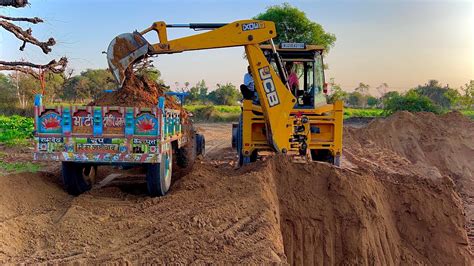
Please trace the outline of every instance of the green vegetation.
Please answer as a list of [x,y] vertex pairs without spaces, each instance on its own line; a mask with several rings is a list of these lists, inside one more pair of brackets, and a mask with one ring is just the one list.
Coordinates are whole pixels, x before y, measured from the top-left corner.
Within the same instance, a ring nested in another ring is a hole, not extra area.
[[186,105],[185,109],[191,112],[195,121],[204,122],[229,122],[238,121],[240,114],[241,110],[240,106],[212,105]]
[[32,118],[24,117],[15,115],[10,117],[4,116],[0,116],[0,143],[4,143],[8,145],[16,145],[27,144],[29,139],[33,138],[34,123]]
[[381,109],[359,109],[349,108],[345,108],[344,111],[344,117],[345,119],[353,117],[364,117],[368,118],[377,117],[384,117],[384,111]]
[[271,6],[263,13],[258,14],[255,19],[271,21],[275,22],[277,33],[279,33],[274,40],[277,44],[281,42],[301,42],[311,44],[322,45],[328,51],[334,44],[336,40],[335,35],[325,31],[321,25],[310,20],[303,11],[285,2],[284,4]]
[[464,115],[470,117],[468,118],[474,119],[474,110],[461,110],[460,112]]
[[1,171],[9,173],[30,172],[36,172],[40,170],[41,166],[38,164],[33,163],[29,162],[15,162],[9,163],[1,161],[0,162],[0,171]]

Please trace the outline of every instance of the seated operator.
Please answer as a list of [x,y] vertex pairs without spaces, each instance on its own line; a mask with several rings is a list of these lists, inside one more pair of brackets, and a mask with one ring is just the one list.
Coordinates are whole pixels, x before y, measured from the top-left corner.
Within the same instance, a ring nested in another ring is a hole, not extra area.
[[252,76],[250,66],[247,67],[247,72],[244,76],[244,82],[245,83],[240,86],[241,92],[244,98],[245,99],[249,100],[253,100],[254,102],[258,101],[258,97],[256,92],[255,89],[254,80]]
[[294,66],[293,62],[287,62],[285,66],[287,72],[289,88],[292,93],[296,98],[297,96],[297,92],[299,88],[299,82],[298,77],[295,71],[294,70]]

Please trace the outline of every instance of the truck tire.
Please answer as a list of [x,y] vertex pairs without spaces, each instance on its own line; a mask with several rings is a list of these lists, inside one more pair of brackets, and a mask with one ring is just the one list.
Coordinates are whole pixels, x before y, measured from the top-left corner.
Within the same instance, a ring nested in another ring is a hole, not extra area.
[[176,155],[177,155],[176,162],[179,167],[183,169],[190,169],[193,165],[197,155],[196,154],[197,147],[196,142],[196,136],[194,136],[186,145],[178,149],[177,148]]
[[77,196],[91,189],[92,184],[91,179],[87,180],[84,176],[84,172],[86,172],[86,175],[90,175],[92,171],[92,166],[74,162],[62,162],[62,176],[65,189],[69,194]]
[[205,154],[205,139],[204,135],[198,134],[196,134],[196,155],[200,155],[204,156]]
[[171,185],[172,173],[172,155],[174,153],[170,150],[163,153],[160,163],[147,164],[147,172],[146,176],[148,192],[151,197],[164,196],[168,191]]

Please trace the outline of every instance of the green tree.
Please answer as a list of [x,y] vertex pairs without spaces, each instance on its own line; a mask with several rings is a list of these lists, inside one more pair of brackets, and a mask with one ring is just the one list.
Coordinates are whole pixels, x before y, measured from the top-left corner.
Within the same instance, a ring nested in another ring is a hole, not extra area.
[[379,103],[380,102],[379,99],[373,96],[368,96],[367,101],[367,105],[371,108],[372,108],[376,107]]
[[321,25],[310,20],[303,11],[287,3],[280,5],[269,6],[266,11],[257,15],[254,19],[272,21],[276,23],[277,37],[273,40],[277,43],[284,42],[303,42],[309,44],[313,44],[322,45],[327,51],[334,46],[336,39],[335,35],[325,31]]
[[209,99],[214,103],[220,105],[236,105],[238,100],[239,100],[239,93],[235,86],[230,83],[224,84],[226,85],[217,84],[217,89],[209,93]]
[[465,84],[463,87],[461,87],[462,94],[460,98],[460,100],[461,104],[464,109],[472,109],[474,104],[474,80],[470,80],[470,82]]
[[8,77],[8,76],[1,73],[0,74],[0,92],[1,90],[0,97],[0,111],[2,111],[16,106],[17,102],[16,95],[16,90],[15,86],[12,81],[12,79]]
[[456,95],[456,91],[447,87],[449,86],[443,86],[436,80],[430,80],[424,85],[420,85],[416,88],[414,90],[420,95],[428,97],[434,104],[439,106],[444,109],[450,109],[451,107],[456,105],[459,99]]
[[348,96],[347,92],[343,91],[342,87],[338,84],[336,84],[334,78],[331,78],[329,83],[331,90],[331,92],[329,96],[328,97],[328,103],[333,103],[338,100],[345,101],[346,101]]
[[354,91],[354,92],[348,94],[348,104],[353,107],[362,107],[365,105],[366,101],[366,97],[359,92],[358,91]]
[[80,73],[80,75],[72,77],[65,81],[63,88],[61,92],[61,98],[65,100],[74,102],[78,101],[82,102],[88,99],[95,99],[104,93],[105,90],[114,90],[117,86],[110,71],[103,69],[88,69]]

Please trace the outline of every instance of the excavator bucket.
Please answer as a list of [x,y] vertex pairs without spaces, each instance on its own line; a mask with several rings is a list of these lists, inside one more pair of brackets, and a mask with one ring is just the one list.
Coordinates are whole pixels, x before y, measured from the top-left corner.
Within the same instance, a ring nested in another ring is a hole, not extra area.
[[146,39],[139,33],[135,31],[136,32],[130,33],[125,33],[118,36],[114,38],[108,46],[107,55],[108,64],[111,71],[117,82],[122,86],[125,79],[125,73],[126,69],[142,58],[148,53],[150,45]]

